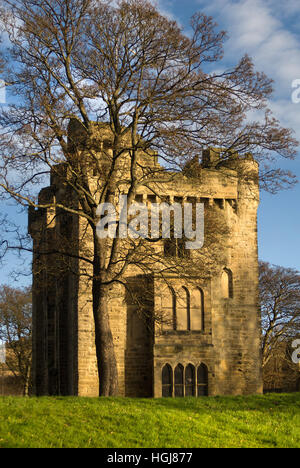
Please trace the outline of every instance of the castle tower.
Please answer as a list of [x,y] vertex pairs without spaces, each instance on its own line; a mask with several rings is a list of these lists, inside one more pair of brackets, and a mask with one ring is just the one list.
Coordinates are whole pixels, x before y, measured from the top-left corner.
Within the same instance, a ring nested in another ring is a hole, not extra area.
[[[140,189],[136,199],[149,205],[167,198],[169,202],[204,203],[205,216],[213,238],[212,245],[222,260],[211,266],[212,274],[206,275],[194,269],[188,280],[173,272],[165,283],[158,271],[143,276],[131,267],[126,274],[126,281],[139,301],[133,301],[128,289],[117,283],[111,290],[109,306],[110,318],[118,366],[120,395],[133,397],[194,396],[229,394],[249,394],[262,392],[258,292],[257,211],[259,201],[258,166],[250,155],[242,156],[233,154],[223,159],[220,150],[212,149],[203,153],[203,162],[157,185],[154,192],[150,187]],[[33,370],[35,391],[38,395],[51,394],[97,396],[99,385],[97,373],[91,293],[91,284],[88,280],[89,267],[81,259],[90,249],[90,235],[86,224],[75,215],[58,209],[40,209],[29,211],[29,231],[34,241],[33,276]],[[52,169],[50,186],[40,192],[40,203],[60,202],[76,208],[76,199],[63,180],[68,177],[66,164]],[[182,255],[179,244],[168,245],[168,241],[159,241],[155,247],[170,257]],[[105,126],[98,126],[95,138],[105,143],[100,134],[107,136]],[[151,158],[141,155],[143,162],[158,166],[156,155]],[[67,258],[60,253],[66,243],[73,253]],[[80,130],[71,126],[72,138],[80,138]],[[159,322],[152,318],[162,316],[170,319]],[[147,298],[142,292],[142,284],[147,293]],[[214,224],[220,232],[213,232]],[[221,227],[224,223],[225,227],[223,236]],[[145,308],[148,314],[140,313]]]

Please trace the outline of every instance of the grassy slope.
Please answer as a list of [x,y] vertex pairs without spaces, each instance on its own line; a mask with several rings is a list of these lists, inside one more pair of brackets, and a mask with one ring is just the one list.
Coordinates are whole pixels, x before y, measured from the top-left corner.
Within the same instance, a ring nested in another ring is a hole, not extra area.
[[83,447],[132,448],[136,447],[167,448],[218,447],[300,447],[300,393],[296,394],[255,396],[247,397],[229,397],[146,400],[147,399],[119,399],[55,398],[25,398],[4,397],[0,398],[0,447]]

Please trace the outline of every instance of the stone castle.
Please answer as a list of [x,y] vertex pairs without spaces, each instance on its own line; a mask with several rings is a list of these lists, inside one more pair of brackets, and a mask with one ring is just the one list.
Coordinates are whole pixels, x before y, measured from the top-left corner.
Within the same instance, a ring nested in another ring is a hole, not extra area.
[[[192,175],[186,170],[163,182],[153,190],[145,185],[137,194],[136,199],[149,205],[167,198],[170,203],[187,201],[204,203],[206,214],[210,211],[216,219],[220,216],[226,221],[228,232],[226,240],[219,236],[220,262],[209,277],[194,273],[188,282],[173,274],[165,284],[157,274],[143,276],[131,268],[126,272],[126,281],[138,291],[142,283],[147,284],[147,321],[139,311],[145,297],[141,291],[138,306],[121,284],[114,285],[110,295],[109,310],[118,368],[120,395],[132,397],[192,396],[262,393],[262,383],[260,347],[260,315],[258,303],[257,209],[259,204],[258,165],[250,155],[243,156],[232,153],[231,157],[222,159],[221,150],[207,149]],[[37,395],[64,395],[97,396],[99,387],[94,339],[94,331],[90,284],[85,273],[88,268],[81,259],[82,250],[87,255],[89,234],[85,223],[76,216],[65,212],[56,206],[48,209],[29,209],[29,229],[34,245],[33,270],[33,369],[34,391]],[[39,204],[59,205],[74,202],[60,175],[62,170],[65,178],[67,169],[63,164],[52,169],[50,186],[40,191]],[[72,245],[73,256],[66,260],[59,254],[59,246],[64,243]],[[161,241],[155,246],[167,255],[180,256],[180,249],[166,249],[166,243]],[[141,159],[152,167],[160,167],[154,152],[153,157],[141,155]],[[171,320],[149,324],[149,318],[163,313]],[[105,130],[98,128],[99,155],[103,146]]]

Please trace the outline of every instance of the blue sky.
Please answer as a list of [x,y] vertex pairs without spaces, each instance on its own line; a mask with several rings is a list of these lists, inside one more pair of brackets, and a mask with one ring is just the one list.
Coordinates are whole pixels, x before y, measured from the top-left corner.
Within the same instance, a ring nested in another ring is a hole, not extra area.
[[[291,98],[293,81],[300,78],[300,0],[286,0],[282,2],[274,0],[160,0],[158,4],[162,11],[179,21],[183,26],[187,24],[191,15],[196,11],[201,11],[214,17],[220,28],[228,32],[229,38],[225,45],[224,65],[231,65],[236,63],[243,54],[248,53],[252,58],[258,71],[263,71],[274,80],[274,94],[269,104],[275,116],[280,120],[282,124],[294,130],[296,138],[300,141],[300,104],[294,104]],[[261,259],[271,263],[294,268],[300,270],[300,182],[293,190],[283,191],[276,195],[272,195],[262,192],[259,213],[259,255]],[[300,181],[300,148],[298,158],[294,161],[283,161],[282,167],[288,168],[296,174]]]
[[[162,12],[175,19],[184,26],[188,26],[189,19],[193,13],[199,10],[214,17],[221,29],[225,29],[229,33],[229,38],[225,45],[224,66],[235,64],[246,51],[253,59],[257,69],[264,72],[274,80],[274,95],[269,105],[275,115],[283,125],[294,129],[296,136],[300,142],[300,104],[294,104],[291,98],[293,81],[300,78],[300,0],[286,0],[282,2],[274,0],[160,0],[157,3]],[[293,190],[283,191],[276,195],[261,193],[261,202],[259,210],[259,255],[261,259],[271,263],[294,268],[300,270],[300,250],[299,246],[300,218],[300,183]],[[0,283],[12,281],[8,278],[8,272],[14,268],[16,264],[20,265],[15,256],[9,256],[0,272]],[[283,161],[283,167],[291,169],[300,178],[300,149],[297,161]],[[10,214],[14,214],[16,209],[9,207]],[[26,220],[23,214],[22,219],[25,224]],[[29,278],[21,280],[28,283]]]

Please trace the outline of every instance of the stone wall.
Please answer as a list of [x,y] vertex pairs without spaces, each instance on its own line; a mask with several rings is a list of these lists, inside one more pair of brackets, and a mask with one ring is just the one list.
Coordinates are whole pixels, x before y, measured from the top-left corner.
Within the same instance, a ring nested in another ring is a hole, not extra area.
[[[132,267],[126,273],[127,288],[119,284],[114,285],[110,292],[109,312],[119,374],[119,395],[135,397],[160,397],[162,393],[162,370],[168,363],[173,373],[178,365],[183,366],[185,376],[189,365],[193,366],[197,385],[197,369],[207,368],[207,390],[209,395],[261,393],[262,389],[260,348],[260,329],[258,299],[257,212],[259,202],[257,165],[249,156],[242,158],[236,156],[222,163],[206,151],[203,165],[198,167],[197,175],[178,174],[157,183],[139,192],[138,196],[150,206],[152,202],[168,198],[171,204],[176,198],[183,202],[189,199],[205,204],[206,215],[214,215],[216,230],[225,222],[228,232],[215,237],[217,262],[209,269],[214,272],[206,276],[200,268],[187,281],[173,275],[162,280],[159,270],[144,278]],[[87,273],[91,274],[91,267],[81,260],[62,258],[58,255],[46,256],[34,257],[34,329],[33,340],[35,393],[40,394],[52,394],[97,396],[99,387],[96,358],[91,286]],[[30,231],[37,251],[43,245],[49,248],[68,242],[74,255],[92,253],[91,233],[85,220],[78,222],[75,216],[49,210],[30,211]],[[64,170],[63,166],[52,173],[51,186],[41,192],[40,199],[62,201],[76,207],[76,201],[67,188],[60,185],[59,170]],[[171,288],[177,298],[177,310],[173,310],[164,288]],[[141,291],[135,302],[127,291]],[[147,293],[147,301],[143,304],[142,282]],[[155,248],[163,250],[164,242],[158,242]],[[169,322],[163,319],[163,313],[169,314]],[[172,312],[177,318],[172,325]],[[198,253],[191,253],[191,260],[195,257]],[[153,197],[153,191],[159,198]]]

